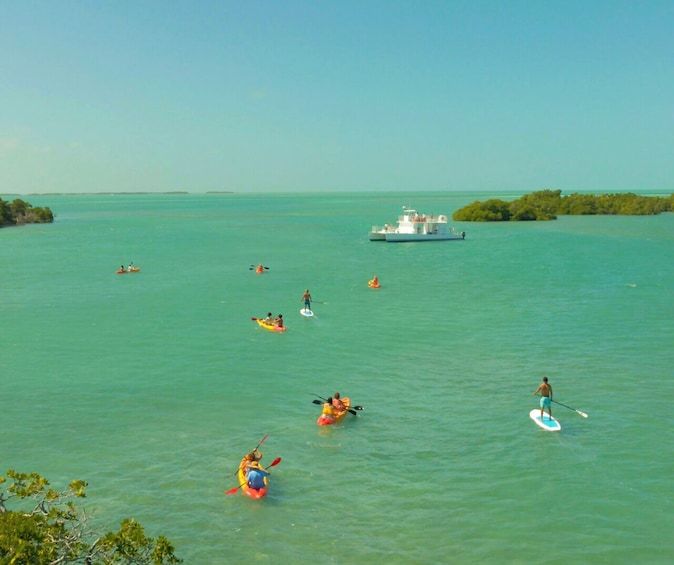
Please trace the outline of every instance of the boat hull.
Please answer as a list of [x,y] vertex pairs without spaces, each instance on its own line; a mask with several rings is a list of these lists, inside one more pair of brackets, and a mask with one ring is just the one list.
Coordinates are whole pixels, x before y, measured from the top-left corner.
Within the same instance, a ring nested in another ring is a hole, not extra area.
[[278,332],[276,333],[281,333],[286,331],[286,326],[282,326],[280,327],[275,324],[269,324],[258,318],[256,321],[257,321],[258,325],[269,331]]
[[385,241],[390,242],[408,242],[431,241],[461,240],[465,239],[463,235],[459,233],[455,234],[454,233],[442,234],[412,234],[390,233],[385,235]]

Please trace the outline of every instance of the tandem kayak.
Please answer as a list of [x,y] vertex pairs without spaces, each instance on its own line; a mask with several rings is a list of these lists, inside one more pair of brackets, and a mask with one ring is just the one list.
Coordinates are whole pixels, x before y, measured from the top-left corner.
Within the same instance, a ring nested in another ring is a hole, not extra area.
[[317,420],[317,424],[321,426],[336,424],[337,423],[344,419],[344,418],[348,412],[351,405],[349,397],[340,398],[345,408],[343,412],[336,413],[334,417],[329,416],[322,414]]
[[379,282],[374,280],[368,280],[368,285],[370,288],[374,288],[377,289],[381,286]]
[[125,274],[136,273],[141,271],[141,268],[137,267],[133,267],[135,268],[127,269],[120,269],[116,271],[116,274]]
[[260,489],[255,489],[249,486],[243,469],[241,467],[238,472],[238,479],[241,486],[241,491],[245,494],[254,499],[260,499],[266,496],[268,488],[268,477],[264,477],[264,482],[265,486]]
[[286,331],[286,326],[278,326],[275,324],[270,324],[264,321],[263,319],[257,318],[256,320],[259,325],[265,329],[269,331],[272,331],[281,333]]

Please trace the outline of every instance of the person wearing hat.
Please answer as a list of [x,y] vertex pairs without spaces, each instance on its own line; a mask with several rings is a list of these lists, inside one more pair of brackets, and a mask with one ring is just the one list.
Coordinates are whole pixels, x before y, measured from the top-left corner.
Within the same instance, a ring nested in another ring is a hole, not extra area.
[[247,482],[249,487],[253,489],[260,490],[266,486],[265,481],[266,478],[270,473],[260,466],[259,462],[255,460],[248,462],[247,471]]
[[244,470],[244,473],[248,473],[247,472],[248,467],[251,462],[258,462],[262,459],[263,455],[261,451],[256,448],[255,450],[245,455],[241,461],[240,468]]

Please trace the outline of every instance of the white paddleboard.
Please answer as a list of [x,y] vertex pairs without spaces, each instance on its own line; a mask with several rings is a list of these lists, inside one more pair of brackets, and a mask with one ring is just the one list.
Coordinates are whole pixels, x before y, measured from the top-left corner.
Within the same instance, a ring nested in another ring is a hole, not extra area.
[[314,316],[314,314],[312,310],[304,308],[303,307],[300,311],[300,313],[304,316],[309,317]]
[[561,427],[560,423],[554,418],[550,419],[550,417],[546,410],[543,415],[543,421],[541,421],[541,413],[540,408],[536,408],[531,410],[529,414],[531,419],[540,427],[545,430],[550,431],[560,431]]

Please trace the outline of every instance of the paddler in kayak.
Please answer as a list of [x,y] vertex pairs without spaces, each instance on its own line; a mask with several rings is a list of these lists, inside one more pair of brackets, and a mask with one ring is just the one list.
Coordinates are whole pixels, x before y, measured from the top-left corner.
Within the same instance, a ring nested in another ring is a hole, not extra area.
[[248,486],[253,489],[259,490],[265,487],[265,477],[269,476],[269,472],[261,467],[258,461],[252,461],[248,464],[246,476]]
[[333,404],[333,400],[330,396],[323,405],[322,408],[322,413],[319,419],[325,423],[330,423],[334,422],[335,418],[335,408]]
[[262,452],[258,448],[249,453],[245,455],[242,459],[240,464],[240,468],[245,472],[250,463],[255,462],[259,463],[263,456]]
[[279,314],[275,319],[274,321],[277,327],[282,328],[284,325],[282,314]]
[[[259,462],[263,456],[262,452],[257,448],[244,456],[241,461],[239,468],[242,469],[245,477],[250,486],[249,474],[251,469],[251,467],[260,466]],[[259,484],[259,480],[258,482],[256,478],[256,483]],[[262,488],[260,487],[252,487],[255,488]]]
[[265,324],[272,325],[274,324],[274,320],[273,316],[271,312],[268,312],[267,317],[263,320]]
[[339,392],[335,392],[332,398],[332,404],[337,414],[343,413],[346,409],[346,408],[341,400]]

